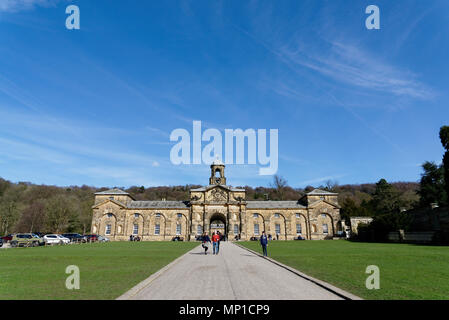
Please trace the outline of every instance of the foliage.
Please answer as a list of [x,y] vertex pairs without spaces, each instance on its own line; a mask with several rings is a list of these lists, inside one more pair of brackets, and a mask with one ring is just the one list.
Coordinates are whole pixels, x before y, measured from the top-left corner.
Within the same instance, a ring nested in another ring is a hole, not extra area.
[[420,186],[418,193],[420,196],[420,203],[419,203],[421,207],[429,207],[433,203],[438,203],[442,205],[447,204],[447,194],[445,188],[444,174],[444,170],[443,166],[439,166],[433,162],[425,162],[422,166],[424,172],[421,177]]

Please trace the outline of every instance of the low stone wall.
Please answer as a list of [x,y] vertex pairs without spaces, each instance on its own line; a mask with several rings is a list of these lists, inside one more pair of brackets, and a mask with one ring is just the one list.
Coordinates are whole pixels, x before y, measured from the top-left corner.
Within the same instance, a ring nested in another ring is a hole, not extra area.
[[434,238],[435,232],[431,231],[415,232],[405,232],[398,231],[394,232],[390,232],[388,235],[388,241],[399,242],[420,243],[430,243],[432,242]]

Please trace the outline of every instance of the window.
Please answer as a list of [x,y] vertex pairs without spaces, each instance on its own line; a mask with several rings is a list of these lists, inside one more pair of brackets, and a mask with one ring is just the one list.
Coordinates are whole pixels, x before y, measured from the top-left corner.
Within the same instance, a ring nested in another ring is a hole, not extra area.
[[254,224],[254,235],[259,235],[259,224]]
[[199,225],[197,227],[197,234],[199,234],[199,235],[203,233],[202,227],[203,226]]
[[296,224],[296,232],[297,234],[301,234],[302,233],[301,224]]
[[300,214],[298,212],[296,215],[296,218],[300,219],[298,218],[300,218]]
[[181,235],[181,224],[177,224],[176,227],[176,235]]
[[105,234],[107,235],[110,235],[111,233],[111,224],[109,224],[107,225],[106,226]]
[[274,216],[275,218],[279,218],[280,216],[280,214],[279,213],[275,213]]
[[133,230],[133,234],[136,235],[138,234],[138,230],[139,228],[138,224],[134,224]]
[[324,214],[321,214],[322,219],[323,218],[326,218],[326,214],[322,213]]
[[160,235],[160,224],[156,224],[155,227],[155,235]]
[[281,228],[280,224],[275,224],[275,230],[276,234],[280,234],[281,232]]
[[109,197],[110,200],[114,200],[114,197],[112,196]]
[[234,224],[234,234],[239,234],[239,226],[236,224]]
[[321,195],[320,200],[325,200],[325,198],[326,197],[322,196]]
[[253,218],[257,219],[258,217],[258,213],[254,213],[253,216]]
[[177,216],[177,218],[181,218],[182,216],[182,214],[178,213]]
[[135,213],[134,216],[135,218],[139,218],[139,214],[137,213]]
[[156,213],[155,217],[156,215],[156,218],[160,218],[161,216],[161,214],[160,213]]
[[328,225],[327,224],[323,224],[323,232],[324,234],[328,234]]
[[107,214],[108,218],[111,218],[113,215],[110,213]]

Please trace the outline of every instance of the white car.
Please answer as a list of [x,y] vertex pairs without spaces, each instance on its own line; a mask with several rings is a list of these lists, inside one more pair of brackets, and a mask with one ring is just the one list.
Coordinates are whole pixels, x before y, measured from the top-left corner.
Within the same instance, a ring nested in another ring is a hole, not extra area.
[[109,242],[110,240],[109,238],[101,236],[100,234],[98,237],[98,241],[101,242]]
[[53,244],[68,244],[70,243],[70,239],[57,234],[48,234],[43,237],[44,241],[46,245]]

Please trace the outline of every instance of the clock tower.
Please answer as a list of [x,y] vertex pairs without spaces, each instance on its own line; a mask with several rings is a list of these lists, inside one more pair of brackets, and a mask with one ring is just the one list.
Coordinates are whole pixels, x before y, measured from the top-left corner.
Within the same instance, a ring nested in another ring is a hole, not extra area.
[[215,159],[211,166],[211,175],[209,183],[211,185],[226,185],[226,179],[224,174],[224,170],[225,166],[219,159]]

